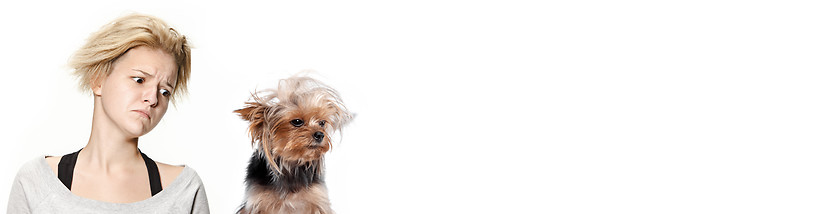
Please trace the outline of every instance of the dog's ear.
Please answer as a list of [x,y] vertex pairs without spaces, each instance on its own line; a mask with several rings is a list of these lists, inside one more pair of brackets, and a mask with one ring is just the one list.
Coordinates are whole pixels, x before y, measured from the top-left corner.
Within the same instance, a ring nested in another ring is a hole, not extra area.
[[252,144],[263,139],[261,139],[264,134],[264,126],[266,123],[265,118],[265,114],[267,106],[257,102],[246,102],[246,107],[241,109],[236,110],[233,112],[237,114],[244,120],[250,122],[249,128],[249,132],[252,138]]
[[331,130],[328,131],[334,131],[338,130],[340,132],[344,126],[348,123],[352,121],[355,116],[355,113],[350,112],[345,106],[341,98],[337,94],[333,92],[334,96],[327,103],[327,108],[331,111],[330,118],[331,122],[330,124]]
[[242,119],[246,121],[261,120],[263,119],[265,110],[265,106],[259,103],[255,102],[246,102],[246,107],[241,109],[235,110],[234,113],[238,114]]

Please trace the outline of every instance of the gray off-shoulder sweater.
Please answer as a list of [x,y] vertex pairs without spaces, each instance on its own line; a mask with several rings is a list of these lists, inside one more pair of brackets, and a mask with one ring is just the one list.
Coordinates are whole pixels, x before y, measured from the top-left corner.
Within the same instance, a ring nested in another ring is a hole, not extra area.
[[48,165],[44,157],[39,157],[23,165],[18,172],[14,181],[8,201],[7,213],[209,213],[208,202],[203,184],[197,173],[189,167],[185,167],[175,180],[159,193],[145,200],[131,203],[110,203],[81,197],[74,194],[64,186]]

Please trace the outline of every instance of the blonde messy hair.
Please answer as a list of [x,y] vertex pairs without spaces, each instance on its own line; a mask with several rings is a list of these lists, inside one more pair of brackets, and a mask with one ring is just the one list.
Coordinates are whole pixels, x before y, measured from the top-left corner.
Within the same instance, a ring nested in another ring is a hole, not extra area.
[[97,84],[112,72],[113,63],[126,52],[132,48],[140,46],[144,46],[165,51],[173,56],[178,67],[177,76],[172,95],[173,99],[180,94],[186,94],[186,87],[190,74],[191,50],[186,38],[168,25],[162,20],[153,16],[138,14],[131,14],[117,19],[103,27],[89,37],[85,45],[74,53],[70,60],[69,64],[74,70],[74,74],[79,80],[80,89],[90,91],[93,84]]

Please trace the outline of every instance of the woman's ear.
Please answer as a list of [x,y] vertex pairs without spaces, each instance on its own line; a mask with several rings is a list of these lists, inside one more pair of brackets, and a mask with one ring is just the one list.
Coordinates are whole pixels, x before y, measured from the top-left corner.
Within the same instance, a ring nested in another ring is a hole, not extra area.
[[95,96],[101,96],[102,88],[102,82],[99,77],[95,77],[90,79],[90,87],[92,91]]

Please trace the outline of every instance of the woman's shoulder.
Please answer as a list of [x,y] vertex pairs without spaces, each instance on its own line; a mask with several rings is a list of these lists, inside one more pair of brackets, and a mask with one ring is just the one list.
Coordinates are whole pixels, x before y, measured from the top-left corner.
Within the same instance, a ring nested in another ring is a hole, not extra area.
[[58,181],[58,178],[53,174],[51,174],[51,171],[45,158],[45,156],[40,156],[24,163],[19,169],[16,175],[15,180],[15,185],[20,185],[23,190],[34,188],[44,189],[45,188],[51,189],[54,186],[50,185],[54,181],[52,180]]
[[164,187],[162,192],[170,192],[166,194],[170,196],[190,198],[191,201],[193,197],[200,197],[207,198],[204,195],[204,188],[203,183],[197,172],[189,166],[183,165],[170,165],[157,162],[157,164],[161,173],[161,181]]
[[30,160],[24,163],[19,169],[17,175],[19,177],[24,176],[28,178],[43,176],[45,170],[44,168],[48,167],[48,162],[47,164],[44,156],[40,156]]
[[182,165],[181,166],[177,165],[172,165],[160,162],[155,161],[157,165],[159,172],[161,180],[162,186],[164,189],[170,185],[175,179],[179,177],[186,167]]
[[192,207],[193,213],[209,213],[206,193],[201,179],[196,171],[190,167],[185,165],[171,165],[158,162],[157,163],[161,172],[162,180],[165,179],[163,174],[167,172],[169,177],[175,176],[171,182],[169,187],[164,187],[163,193],[165,198],[176,198],[182,200],[186,200],[192,203]]
[[44,156],[40,156],[40,157],[27,161],[19,168],[9,194],[8,202],[7,213],[29,213],[32,206],[40,202],[49,195],[51,194],[49,182],[49,170],[46,164]]
[[62,157],[63,156],[46,156],[45,159],[46,162],[48,166],[49,166],[53,173],[57,175],[58,173],[57,171],[58,165]]

